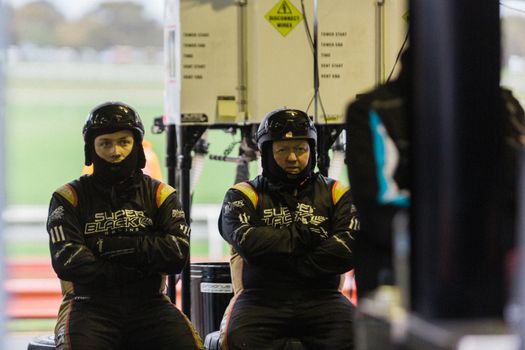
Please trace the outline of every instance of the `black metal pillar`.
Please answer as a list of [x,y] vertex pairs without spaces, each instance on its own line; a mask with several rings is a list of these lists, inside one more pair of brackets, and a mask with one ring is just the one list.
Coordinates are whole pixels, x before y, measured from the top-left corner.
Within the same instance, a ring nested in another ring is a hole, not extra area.
[[[190,225],[191,219],[191,198],[190,181],[191,159],[191,148],[189,153],[185,145],[187,143],[186,126],[178,126],[178,135],[180,150],[177,159],[178,166],[177,169],[179,177],[178,188],[179,196],[185,216],[186,222]],[[182,310],[188,318],[191,318],[191,313],[190,268],[191,256],[188,252],[188,260],[182,272],[181,299]]]
[[[177,163],[178,185],[178,191],[187,224],[191,224],[191,196],[190,175],[192,159],[192,150],[197,141],[202,135],[206,129],[206,126],[191,126],[177,125],[178,152]],[[191,256],[188,252],[188,260],[182,272],[181,299],[182,310],[187,317],[191,319],[191,277],[190,268]]]
[[[177,189],[176,177],[177,161],[177,145],[176,128],[174,124],[166,126],[167,131],[167,135],[166,162],[168,178],[168,184]],[[168,296],[173,303],[176,304],[176,275],[168,275],[168,283],[167,292]]]
[[502,207],[499,203],[502,186],[501,171],[503,132],[503,120],[499,112],[500,43],[499,38],[499,1],[449,0],[432,1],[414,0],[410,3],[411,41],[413,52],[413,104],[411,110],[413,130],[413,202],[411,215],[412,247],[412,275],[411,308],[426,319],[500,317],[502,313],[502,255],[498,238]]

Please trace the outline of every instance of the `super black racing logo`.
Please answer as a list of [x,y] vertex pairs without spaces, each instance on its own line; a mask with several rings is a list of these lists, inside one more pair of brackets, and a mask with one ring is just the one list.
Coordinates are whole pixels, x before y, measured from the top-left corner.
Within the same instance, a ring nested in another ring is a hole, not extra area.
[[315,209],[310,205],[298,202],[296,210],[292,212],[286,207],[282,207],[263,210],[263,215],[262,219],[265,224],[277,227],[287,226],[293,222],[297,222],[300,221],[305,224],[309,224],[319,226],[328,219],[326,216],[315,215]]
[[103,212],[95,213],[93,222],[86,223],[84,234],[88,235],[105,232],[112,233],[119,231],[132,232],[141,231],[146,228],[153,225],[152,219],[145,216],[144,211],[139,211],[127,209],[123,209],[111,213]]

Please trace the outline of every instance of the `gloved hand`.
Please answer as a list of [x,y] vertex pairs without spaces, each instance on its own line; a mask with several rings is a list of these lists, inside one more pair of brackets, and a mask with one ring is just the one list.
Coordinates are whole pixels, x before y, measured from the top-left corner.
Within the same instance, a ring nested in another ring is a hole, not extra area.
[[328,232],[320,226],[316,226],[309,224],[305,224],[299,221],[292,224],[292,241],[294,252],[298,254],[304,253],[310,251],[317,246],[320,242],[328,237]]
[[328,231],[327,231],[321,226],[319,226],[307,225],[309,231],[312,236],[313,242],[314,240],[314,245],[316,246],[322,241],[328,238]]
[[102,258],[130,267],[142,267],[144,263],[144,257],[140,250],[140,248],[142,237],[138,236],[111,236],[107,237],[101,237],[96,240],[96,249],[95,254]]

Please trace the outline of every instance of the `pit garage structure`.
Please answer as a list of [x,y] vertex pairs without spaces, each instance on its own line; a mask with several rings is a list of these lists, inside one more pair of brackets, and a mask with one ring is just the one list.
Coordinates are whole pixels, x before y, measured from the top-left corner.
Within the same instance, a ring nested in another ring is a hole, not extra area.
[[[487,344],[497,344],[498,349],[514,349],[517,343],[516,332],[503,321],[502,256],[497,243],[497,224],[503,214],[497,204],[501,184],[498,163],[502,156],[503,122],[498,116],[500,65],[499,2],[413,0],[408,3],[411,25],[409,39],[413,48],[412,87],[409,104],[412,121],[413,199],[406,226],[410,243],[409,276],[405,285],[399,286],[407,297],[399,306],[405,315],[400,322],[389,314],[364,315],[379,321],[364,331],[374,335],[381,345],[413,349],[488,349]],[[344,106],[357,95],[384,81],[406,36],[406,4],[394,1],[333,0],[329,1],[269,0],[249,1],[167,0],[166,5],[165,50],[166,54],[166,87],[164,124],[167,128],[169,181],[179,189],[187,219],[191,218],[190,171],[194,146],[208,128],[236,128],[249,141],[255,127],[267,112],[283,105],[303,109],[312,115],[322,141],[318,144],[319,168],[325,175],[330,166],[328,152],[342,131]],[[187,268],[182,274],[182,308],[190,316],[189,274]],[[523,302],[519,308],[523,319]]]
[[[347,0],[318,1],[314,0],[166,0],[165,5],[165,60],[166,64],[164,125],[168,135],[168,155],[169,181],[178,188],[188,221],[191,216],[190,174],[195,146],[207,129],[231,129],[240,131],[243,146],[240,152],[255,154],[253,135],[261,119],[270,111],[283,106],[305,110],[313,119],[318,131],[318,166],[321,173],[327,174],[330,167],[329,151],[340,152],[345,107],[356,95],[384,81],[407,34],[406,5],[402,2]],[[188,266],[182,274],[182,306],[184,313],[191,316]],[[169,296],[175,297],[174,276],[170,279]],[[222,160],[234,160],[240,157],[223,157]]]

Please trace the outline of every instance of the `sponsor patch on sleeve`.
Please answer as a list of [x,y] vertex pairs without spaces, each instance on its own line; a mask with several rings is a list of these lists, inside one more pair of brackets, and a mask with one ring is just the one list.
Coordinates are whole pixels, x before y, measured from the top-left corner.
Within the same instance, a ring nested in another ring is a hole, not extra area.
[[68,184],[67,184],[54,191],[57,193],[67,200],[73,207],[76,207],[78,203],[78,197],[76,192],[72,186]]
[[64,207],[61,205],[60,205],[52,211],[50,215],[49,213],[48,219],[49,223],[52,223],[56,221],[62,220],[64,216],[65,210],[64,212]]
[[156,201],[157,207],[160,207],[164,202],[167,198],[170,195],[176,191],[174,188],[167,184],[163,183],[161,183],[157,189],[156,196]]

